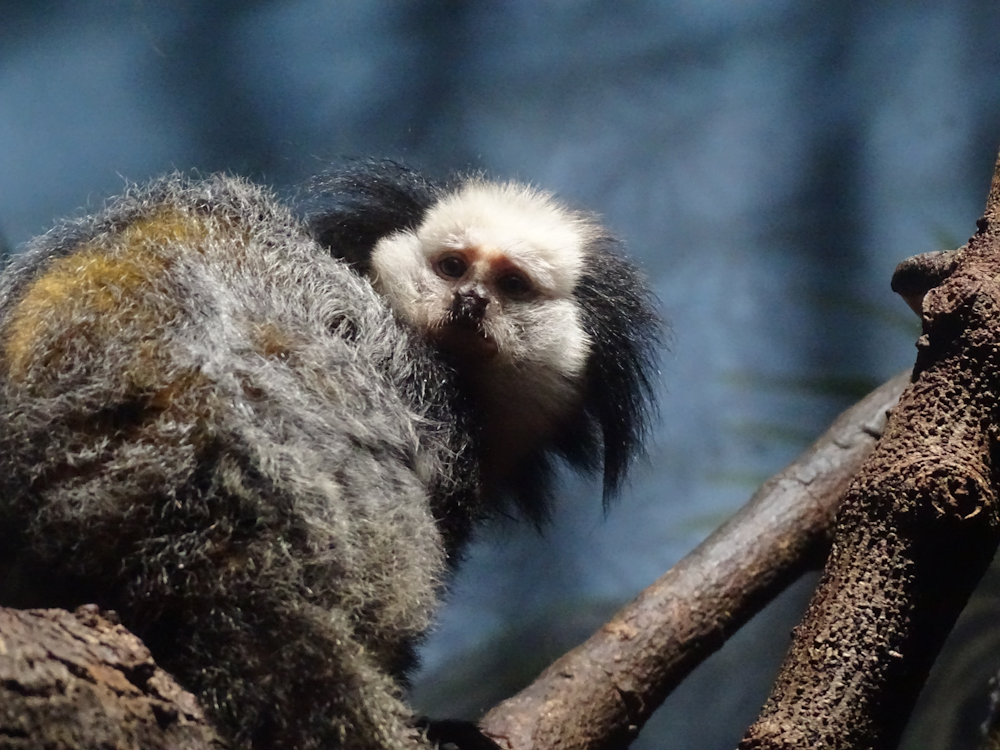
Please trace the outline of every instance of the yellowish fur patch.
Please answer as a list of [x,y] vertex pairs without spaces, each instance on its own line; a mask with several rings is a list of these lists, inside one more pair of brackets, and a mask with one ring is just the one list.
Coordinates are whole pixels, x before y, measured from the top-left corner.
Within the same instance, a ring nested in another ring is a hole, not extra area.
[[154,216],[135,222],[113,237],[102,237],[83,245],[72,255],[51,261],[45,273],[30,284],[11,316],[4,345],[4,354],[12,380],[25,379],[33,366],[50,366],[62,360],[71,337],[83,335],[96,342],[113,337],[123,324],[122,315],[138,316],[155,314],[134,303],[142,290],[168,266],[169,253],[161,252],[166,246],[197,248],[208,236],[211,229],[203,217],[168,208]]

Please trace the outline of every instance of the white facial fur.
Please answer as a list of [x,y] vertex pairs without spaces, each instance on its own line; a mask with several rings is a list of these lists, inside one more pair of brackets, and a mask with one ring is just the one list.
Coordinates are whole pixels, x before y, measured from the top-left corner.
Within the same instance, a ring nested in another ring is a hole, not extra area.
[[[483,478],[488,483],[492,477],[502,477],[559,430],[580,406],[582,379],[592,343],[584,328],[573,292],[581,276],[588,245],[599,235],[599,227],[587,218],[560,205],[549,195],[517,183],[497,184],[475,179],[433,205],[416,231],[398,232],[379,241],[372,254],[373,285],[389,300],[396,313],[456,357],[459,369],[476,391],[485,424]],[[488,300],[477,326],[455,324],[453,314],[456,296],[469,289]],[[462,275],[445,273],[441,260],[459,260]],[[515,275],[525,287],[513,293],[503,282]]]
[[[397,233],[379,241],[372,255],[373,283],[391,302],[398,315],[422,330],[432,331],[446,323],[456,288],[456,280],[443,277],[435,269],[435,262],[445,254],[459,253],[470,267],[464,280],[480,283],[490,294],[491,301],[483,325],[483,333],[494,342],[503,361],[523,367],[540,367],[555,375],[575,380],[585,364],[590,343],[581,325],[572,293],[580,275],[587,244],[598,231],[588,219],[559,205],[550,195],[516,183],[497,184],[474,179],[433,206],[417,230]],[[496,275],[511,269],[529,279],[533,292],[523,298],[513,298],[495,287]]]

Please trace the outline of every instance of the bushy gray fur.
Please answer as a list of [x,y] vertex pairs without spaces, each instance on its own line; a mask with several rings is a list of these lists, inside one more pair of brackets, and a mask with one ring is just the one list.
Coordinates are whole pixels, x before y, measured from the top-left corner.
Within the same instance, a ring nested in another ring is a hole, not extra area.
[[0,279],[0,604],[70,606],[91,600],[113,609],[148,643],[158,660],[199,696],[236,743],[257,748],[415,748],[429,744],[412,725],[411,712],[400,699],[398,680],[411,660],[413,643],[426,628],[449,566],[483,509],[479,505],[468,430],[455,403],[451,374],[395,318],[367,282],[323,250],[288,211],[259,188],[227,176],[192,182],[175,176],[130,191],[94,216],[67,223],[32,242]]
[[[661,327],[647,284],[597,222],[551,204],[547,194],[525,191],[581,234],[577,254],[554,271],[577,278],[559,302],[535,297],[530,310],[512,297],[493,300],[494,309],[520,324],[507,326],[521,357],[502,369],[502,394],[531,394],[550,379],[564,387],[540,428],[476,385],[487,360],[457,356],[416,325],[402,323],[365,277],[376,242],[420,224],[430,208],[449,193],[396,164],[376,163],[318,184],[319,210],[303,223],[262,189],[228,176],[192,182],[176,175],[129,191],[100,213],[62,225],[34,241],[0,278],[0,606],[71,606],[91,601],[116,610],[182,684],[196,692],[230,738],[244,748],[414,750],[432,746],[398,695],[447,575],[476,523],[512,500],[530,519],[544,519],[551,493],[550,470],[559,455],[582,472],[603,472],[606,495],[616,491],[645,436]],[[552,319],[546,305],[570,305],[569,331],[587,346],[572,376],[559,370],[568,357],[540,357]],[[446,722],[429,727],[434,737],[455,740],[466,750],[491,744],[469,728]],[[403,272],[420,272],[426,265],[419,255],[403,259]],[[451,290],[438,301],[456,317]]]

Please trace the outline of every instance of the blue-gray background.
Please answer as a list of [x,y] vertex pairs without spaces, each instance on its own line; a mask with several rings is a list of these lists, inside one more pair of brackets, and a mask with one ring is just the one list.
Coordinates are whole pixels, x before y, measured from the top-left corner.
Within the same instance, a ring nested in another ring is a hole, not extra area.
[[[284,189],[345,154],[393,156],[437,173],[472,168],[535,182],[602,214],[646,268],[674,328],[672,347],[662,364],[663,413],[648,460],[605,520],[596,485],[568,482],[555,524],[546,534],[496,529],[476,548],[424,653],[413,699],[428,712],[474,714],[496,700],[495,688],[518,685],[669,567],[868,388],[912,363],[916,320],[887,288],[892,269],[904,256],[964,243],[980,213],[1000,135],[1000,5],[991,0],[802,3],[789,0],[499,1],[296,1],[3,0],[0,10],[0,232],[13,247],[65,216],[139,180],[173,169],[238,172]],[[758,711],[809,589],[802,584],[755,621],[669,700],[638,741],[643,748],[731,748]],[[908,747],[941,747],[956,724],[966,745],[985,705],[985,676],[1000,665],[992,597],[987,586],[932,688],[951,700],[930,699]]]

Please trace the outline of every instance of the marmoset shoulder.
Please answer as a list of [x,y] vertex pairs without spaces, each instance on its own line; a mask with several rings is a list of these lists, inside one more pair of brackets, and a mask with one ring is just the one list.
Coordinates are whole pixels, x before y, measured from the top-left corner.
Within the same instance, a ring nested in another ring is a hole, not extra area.
[[[229,176],[190,181],[177,175],[132,188],[95,215],[67,222],[30,243],[0,278],[0,605],[69,607],[90,601],[115,610],[181,684],[196,693],[227,737],[242,747],[393,749],[431,747],[400,692],[448,576],[473,528],[512,500],[538,518],[551,490],[545,477],[555,455],[589,472],[604,465],[606,489],[613,490],[643,441],[658,324],[646,287],[628,262],[605,246],[595,223],[524,187],[524,199],[550,205],[550,224],[569,223],[567,246],[578,262],[556,262],[550,279],[537,251],[497,259],[468,214],[454,214],[470,231],[461,247],[445,238],[446,252],[419,233],[450,238],[453,228],[432,210],[450,194],[405,171],[389,182],[429,192],[415,224],[376,198],[388,167],[334,177],[340,207],[329,208],[330,190],[316,190],[327,206],[322,215],[354,233],[344,240],[304,222],[262,188]],[[557,310],[563,331],[545,344],[539,318]],[[621,286],[631,284],[631,309],[609,314]],[[394,254],[413,237],[434,251]],[[629,339],[622,353],[611,352],[616,336]],[[566,335],[575,340],[573,357],[564,358]],[[368,258],[368,274],[354,260]]]

